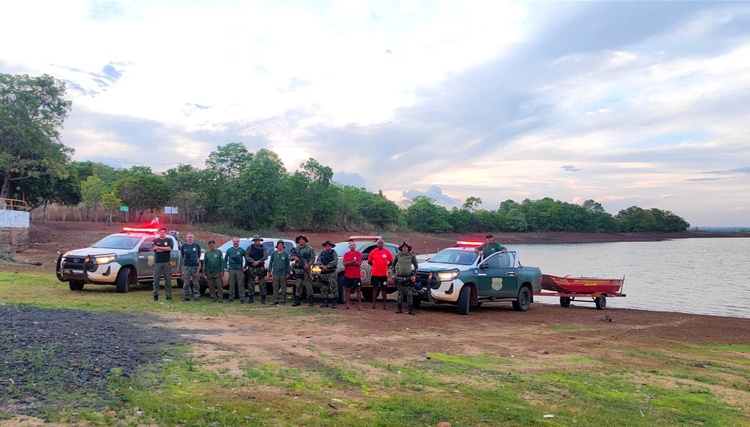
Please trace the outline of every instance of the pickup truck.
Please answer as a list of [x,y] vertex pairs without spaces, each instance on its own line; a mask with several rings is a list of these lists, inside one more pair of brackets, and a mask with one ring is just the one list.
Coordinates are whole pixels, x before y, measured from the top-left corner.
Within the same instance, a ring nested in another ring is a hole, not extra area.
[[414,305],[419,305],[421,301],[452,304],[457,305],[457,314],[468,315],[471,306],[477,307],[486,302],[494,302],[511,301],[514,309],[518,311],[527,311],[533,301],[533,295],[541,290],[541,272],[538,267],[521,267],[517,251],[497,252],[483,259],[470,247],[455,247],[442,250],[424,262],[420,262],[417,274],[417,284],[414,296]]
[[[60,281],[68,282],[71,291],[81,291],[86,284],[115,285],[117,293],[127,293],[131,284],[144,283],[153,283],[154,253],[152,249],[152,241],[158,237],[156,228],[141,228],[123,227],[122,231],[105,237],[87,248],[73,250],[58,254],[56,261],[56,276]],[[173,281],[180,285],[181,281],[182,260],[179,249],[181,244],[175,232],[170,232],[166,237],[173,240],[173,248],[170,259]]]

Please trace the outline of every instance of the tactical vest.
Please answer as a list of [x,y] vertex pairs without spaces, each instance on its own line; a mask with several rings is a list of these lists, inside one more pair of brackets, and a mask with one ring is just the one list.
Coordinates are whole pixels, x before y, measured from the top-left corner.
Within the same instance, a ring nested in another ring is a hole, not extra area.
[[326,250],[321,252],[319,260],[321,265],[326,266],[327,266],[332,262],[334,258],[333,254],[333,250]]
[[263,256],[264,252],[264,249],[262,245],[261,246],[251,245],[250,248],[249,252],[249,256],[252,260],[256,261],[260,260]]

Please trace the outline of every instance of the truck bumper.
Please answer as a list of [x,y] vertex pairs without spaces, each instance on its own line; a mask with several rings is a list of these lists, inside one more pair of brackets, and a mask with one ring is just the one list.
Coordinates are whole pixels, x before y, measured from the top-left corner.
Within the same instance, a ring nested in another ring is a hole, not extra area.
[[69,262],[59,252],[56,261],[56,275],[59,280],[64,282],[71,281],[81,281],[88,284],[96,283],[107,284],[114,284],[121,266],[119,263],[115,262],[104,264],[96,264],[85,261],[81,264],[76,264]]

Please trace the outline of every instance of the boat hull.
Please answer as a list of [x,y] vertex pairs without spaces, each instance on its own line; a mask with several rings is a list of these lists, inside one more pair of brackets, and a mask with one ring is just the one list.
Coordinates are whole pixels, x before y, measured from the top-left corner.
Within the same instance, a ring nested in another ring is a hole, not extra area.
[[624,279],[615,279],[584,277],[563,277],[544,274],[543,273],[541,287],[545,290],[561,293],[578,293],[582,294],[603,293],[620,293]]

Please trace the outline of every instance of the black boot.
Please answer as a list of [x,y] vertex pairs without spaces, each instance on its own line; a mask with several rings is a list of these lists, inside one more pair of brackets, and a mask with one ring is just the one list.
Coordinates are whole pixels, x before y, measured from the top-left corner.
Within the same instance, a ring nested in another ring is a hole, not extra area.
[[396,313],[399,314],[403,313],[402,309],[403,305],[402,303],[398,303],[397,305],[397,309]]
[[254,301],[254,294],[250,294],[248,298],[248,302],[251,303],[255,302]]
[[313,296],[309,296],[308,299],[308,303],[309,307],[313,307],[314,305]]
[[412,304],[409,304],[408,309],[408,314],[411,315],[415,315],[414,309]]
[[294,301],[292,305],[294,307],[300,306],[300,297],[295,296],[294,299]]
[[323,302],[320,307],[323,308],[327,308],[328,306],[328,299],[326,298],[324,298]]
[[266,297],[265,295],[261,295],[261,304],[265,304],[266,302]]
[[333,299],[332,304],[331,302],[331,307],[332,309],[336,309],[337,307],[337,299]]

